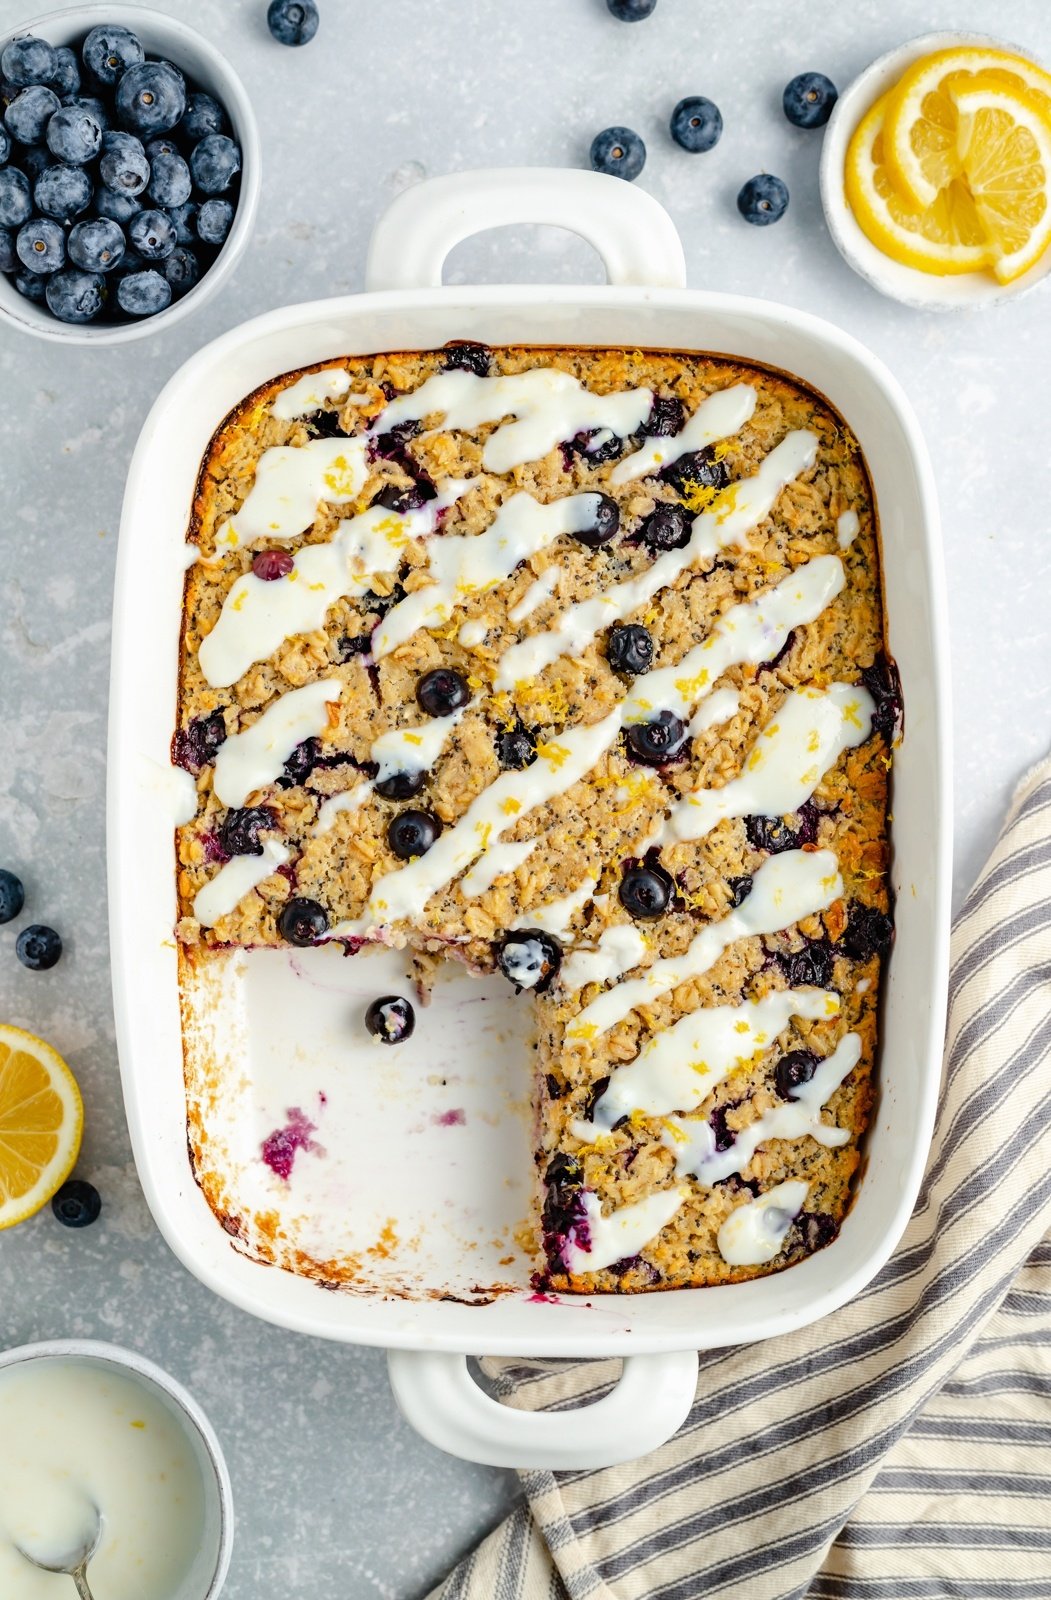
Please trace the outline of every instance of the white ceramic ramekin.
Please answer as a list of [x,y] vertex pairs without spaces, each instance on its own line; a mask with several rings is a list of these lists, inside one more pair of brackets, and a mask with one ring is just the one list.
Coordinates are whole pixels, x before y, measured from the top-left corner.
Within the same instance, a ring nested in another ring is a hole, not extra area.
[[964,46],[993,48],[1024,57],[1030,54],[1022,47],[985,34],[943,30],[922,35],[883,55],[862,72],[838,98],[825,132],[820,163],[820,187],[825,219],[834,242],[847,263],[876,290],[915,309],[930,311],[966,310],[987,307],[1018,298],[1046,279],[1051,271],[1051,249],[1013,284],[1001,285],[987,271],[937,277],[894,261],[877,247],[862,230],[847,202],[844,185],[844,162],[851,137],[865,113],[919,58],[941,50]]
[[196,1558],[175,1600],[217,1600],[224,1586],[231,1561],[234,1533],[234,1516],[231,1483],[222,1449],[208,1418],[192,1395],[164,1370],[136,1352],[104,1342],[88,1340],[49,1340],[0,1351],[0,1371],[32,1362],[56,1361],[102,1365],[116,1370],[151,1393],[176,1420],[186,1434],[200,1473],[205,1507],[204,1529]]
[[258,207],[261,166],[261,148],[256,120],[245,88],[227,60],[204,36],[177,19],[145,7],[124,4],[77,5],[26,19],[0,40],[0,49],[13,37],[32,33],[57,46],[79,44],[92,28],[103,23],[121,24],[139,35],[148,55],[163,57],[182,69],[194,84],[214,96],[225,109],[243,156],[237,207],[231,230],[218,256],[193,289],[156,315],[122,323],[70,324],[60,321],[45,307],[26,300],[7,277],[0,273],[0,318],[24,332],[64,344],[113,345],[126,343],[169,328],[208,301],[228,279],[249,239]]

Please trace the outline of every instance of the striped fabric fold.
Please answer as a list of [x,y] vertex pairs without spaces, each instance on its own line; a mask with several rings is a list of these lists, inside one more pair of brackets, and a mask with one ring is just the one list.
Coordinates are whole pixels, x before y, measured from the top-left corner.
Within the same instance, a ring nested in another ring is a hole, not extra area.
[[[1051,767],[1048,760],[1022,780],[996,848],[954,924],[943,1098],[920,1201],[897,1251],[871,1286],[832,1317],[774,1342],[701,1353],[696,1401],[679,1435],[645,1459],[598,1472],[522,1473],[525,1502],[452,1573],[431,1600],[863,1600],[1051,1600]],[[598,1394],[616,1376],[616,1363],[485,1362],[504,1403],[526,1409],[563,1408]]]

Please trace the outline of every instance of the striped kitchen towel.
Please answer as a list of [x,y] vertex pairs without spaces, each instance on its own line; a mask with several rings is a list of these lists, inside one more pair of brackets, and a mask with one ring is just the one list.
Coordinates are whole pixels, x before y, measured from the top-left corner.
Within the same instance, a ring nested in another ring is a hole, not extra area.
[[[954,925],[944,1089],[932,1154],[916,1211],[894,1257],[861,1296],[826,1320],[775,1342],[701,1353],[696,1403],[678,1436],[645,1459],[601,1471],[521,1474],[527,1501],[451,1574],[432,1600],[817,1600],[1034,1600],[1051,1596],[1051,759],[1023,780],[995,851]],[[532,1410],[577,1403],[610,1382],[614,1365],[504,1362],[485,1364],[507,1403]]]

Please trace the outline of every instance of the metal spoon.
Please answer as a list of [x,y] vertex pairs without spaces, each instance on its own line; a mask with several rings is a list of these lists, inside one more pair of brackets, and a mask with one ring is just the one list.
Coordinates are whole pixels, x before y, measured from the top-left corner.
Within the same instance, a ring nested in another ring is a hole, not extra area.
[[63,1560],[58,1562],[46,1561],[31,1554],[20,1546],[16,1547],[26,1560],[40,1569],[53,1573],[72,1576],[80,1600],[94,1600],[86,1575],[87,1565],[97,1550],[102,1534],[102,1519],[96,1508],[96,1524],[90,1539],[85,1541]]

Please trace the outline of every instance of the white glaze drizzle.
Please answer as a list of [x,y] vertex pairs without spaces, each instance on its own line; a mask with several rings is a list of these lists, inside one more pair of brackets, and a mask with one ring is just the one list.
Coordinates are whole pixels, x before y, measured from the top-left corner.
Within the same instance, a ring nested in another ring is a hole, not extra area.
[[713,693],[699,708],[688,724],[687,732],[691,738],[695,738],[721,723],[730,720],[740,709],[740,693],[732,688],[726,687]]
[[290,852],[284,845],[273,839],[264,841],[261,855],[242,855],[233,857],[199,890],[193,902],[193,915],[202,926],[211,927],[236,907],[244,897],[289,860]]
[[538,843],[535,839],[522,841],[502,841],[492,846],[478,859],[460,881],[461,892],[470,899],[487,891],[499,876],[514,872],[532,854]]
[[640,964],[649,946],[641,930],[629,923],[611,926],[603,931],[594,950],[579,950],[563,963],[558,979],[561,989],[572,993],[590,983],[603,983],[619,977]]
[[341,400],[347,395],[351,381],[350,374],[344,368],[334,367],[306,374],[280,392],[273,401],[271,411],[274,417],[280,420],[292,420],[318,410],[326,400]]
[[226,807],[242,807],[251,793],[265,787],[279,776],[292,751],[306,738],[320,735],[329,723],[329,705],[340,700],[342,685],[339,679],[323,679],[282,695],[245,731],[228,738],[220,748],[215,759],[213,785],[216,796]]
[[786,852],[768,859],[754,876],[751,891],[741,905],[720,920],[707,924],[681,955],[658,960],[638,978],[621,983],[603,993],[583,1009],[567,1032],[567,1040],[587,1040],[607,1031],[637,1008],[647,1006],[682,984],[705,973],[733,943],[740,939],[783,931],[805,917],[827,909],[844,892],[836,858],[832,851],[798,851]]
[[809,1188],[806,1181],[793,1180],[781,1183],[753,1200],[737,1207],[720,1227],[717,1237],[717,1245],[722,1258],[731,1266],[761,1265],[771,1261],[781,1250],[791,1225],[801,1210]]
[[508,613],[508,620],[516,625],[523,621],[551,597],[557,587],[560,575],[560,570],[557,564],[552,564],[538,577],[529,586],[519,601]]
[[352,501],[360,492],[367,478],[366,441],[362,438],[321,438],[298,447],[278,446],[264,451],[257,464],[254,482],[239,511],[222,525],[215,539],[219,550],[244,548],[260,540],[283,541],[296,538],[312,527],[322,502],[338,505]]
[[312,830],[313,836],[321,836],[330,831],[335,822],[336,817],[344,811],[357,811],[373,792],[374,784],[369,780],[364,780],[352,789],[328,797],[321,804]]
[[458,632],[458,641],[464,648],[474,648],[483,642],[488,632],[488,625],[484,619],[478,618],[469,620],[463,623]]
[[373,779],[360,781],[353,789],[329,797],[322,802],[312,831],[315,837],[328,833],[340,812],[357,810],[374,791],[377,783],[400,773],[412,774],[430,769],[441,754],[452,732],[465,714],[478,702],[473,702],[444,717],[428,718],[425,723],[408,728],[394,729],[378,736],[370,748],[370,758],[378,767]]
[[749,384],[737,384],[715,393],[702,402],[679,434],[669,437],[649,438],[641,448],[618,463],[611,474],[611,483],[623,484],[651,474],[662,466],[674,462],[686,453],[700,450],[708,445],[737,433],[751,418],[756,405],[756,392]]
[[459,369],[433,375],[415,390],[393,400],[373,423],[372,434],[384,433],[399,423],[442,414],[447,428],[472,428],[513,415],[515,422],[501,424],[486,440],[482,459],[485,470],[500,475],[521,464],[542,458],[557,444],[596,428],[609,428],[619,435],[632,434],[650,413],[654,393],[646,387],[600,396],[586,389],[577,378],[556,368],[537,368],[520,374],[486,378]]
[[839,516],[836,523],[837,535],[837,541],[840,549],[847,549],[852,543],[860,529],[860,522],[856,511],[849,509]]
[[774,992],[761,999],[732,1006],[704,1007],[687,1015],[666,1030],[650,1037],[634,1060],[613,1070],[607,1090],[596,1100],[591,1117],[596,1127],[609,1130],[620,1118],[638,1111],[650,1116],[695,1110],[731,1072],[751,1065],[769,1049],[794,1015],[820,1021],[839,1015],[839,997],[830,991],[807,988]]
[[563,1246],[561,1259],[568,1272],[576,1274],[600,1271],[616,1262],[635,1255],[656,1237],[678,1212],[687,1197],[688,1189],[684,1184],[669,1190],[657,1190],[640,1200],[619,1208],[604,1217],[599,1199],[592,1191],[584,1191],[582,1198],[587,1217],[590,1246],[584,1250],[572,1235]]
[[563,941],[568,939],[573,918],[592,897],[597,881],[594,877],[586,877],[578,888],[559,898],[521,913],[510,925],[513,930],[536,928],[551,933]]
[[791,692],[755,741],[738,776],[718,789],[695,789],[676,804],[641,849],[703,838],[720,820],[754,815],[781,817],[798,811],[846,749],[860,745],[870,734],[874,703],[865,687],[836,682],[824,690],[806,686]]

